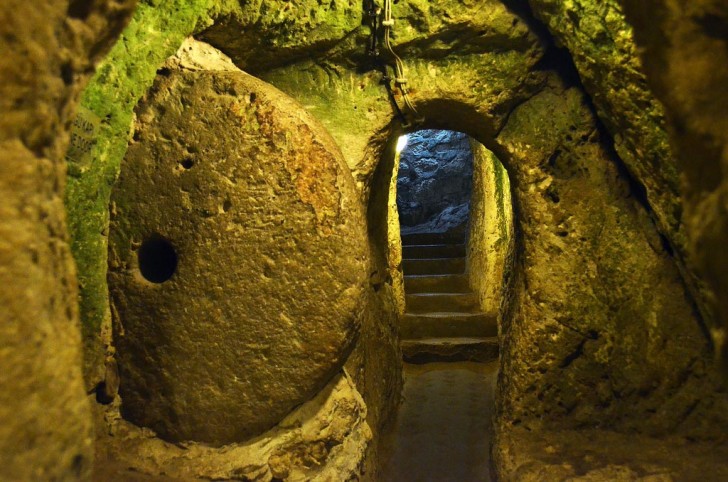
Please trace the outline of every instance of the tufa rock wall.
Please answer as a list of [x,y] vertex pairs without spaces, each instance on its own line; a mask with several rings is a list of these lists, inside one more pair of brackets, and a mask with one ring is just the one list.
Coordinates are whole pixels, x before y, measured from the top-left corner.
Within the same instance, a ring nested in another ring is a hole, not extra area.
[[720,428],[726,423],[722,413],[728,398],[715,390],[720,386],[710,365],[709,348],[677,269],[648,214],[601,137],[581,91],[553,84],[514,111],[498,138],[509,154],[499,154],[511,173],[517,230],[515,300],[503,326],[499,407],[501,430],[522,425],[534,431],[555,426],[571,428],[596,427],[658,435],[677,433],[699,439],[723,438]]
[[[717,392],[716,379],[709,365],[709,349],[667,243],[663,243],[642,194],[614,150],[569,64],[554,63],[550,48],[529,26],[533,20],[510,12],[496,1],[473,10],[455,8],[452,24],[421,22],[406,6],[396,12],[404,36],[399,52],[407,59],[408,75],[418,109],[428,120],[423,127],[451,129],[467,133],[493,151],[508,169],[512,182],[516,231],[514,285],[508,295],[513,307],[504,320],[501,413],[503,431],[510,423],[572,427],[586,425],[623,430],[638,430],[657,435],[676,432],[700,438],[722,437],[717,427],[725,397]],[[334,63],[335,54],[325,59],[308,61],[260,74],[301,101],[328,126],[334,137],[346,146],[347,161],[368,193],[372,170],[384,151],[365,147],[388,122],[388,105],[377,105],[369,90],[376,77],[359,76]],[[486,32],[469,44],[444,34],[456,30],[466,39],[470,32]],[[421,48],[428,36],[443,42],[436,51]],[[365,119],[370,129],[359,133]]]
[[558,45],[567,49],[579,74],[579,78],[594,105],[597,114],[611,136],[617,153],[629,171],[644,187],[647,199],[656,219],[659,228],[681,254],[685,248],[681,222],[682,211],[677,166],[667,137],[663,108],[648,88],[630,26],[625,20],[617,1],[596,2],[589,0],[558,1],[554,0],[528,0],[536,15],[545,23]]
[[13,0],[0,5],[1,34],[0,85],[0,200],[0,280],[3,286],[0,296],[0,363],[3,367],[0,384],[0,480],[88,480],[93,454],[91,443],[91,421],[82,381],[76,273],[69,249],[63,200],[66,178],[66,167],[64,159],[79,91],[83,88],[96,63],[109,48],[125,24],[135,1],[104,1],[84,2],[54,1],[24,2]]
[[400,222],[403,232],[412,232],[426,230],[433,232],[447,231],[467,223],[473,175],[472,152],[466,135],[448,131],[421,130],[407,135],[408,141],[407,145],[400,154],[400,162],[397,181],[397,202]]
[[714,344],[724,362],[724,372],[728,371],[728,309],[728,258],[723,251],[728,236],[728,183],[726,174],[728,163],[728,122],[725,114],[728,108],[728,34],[728,7],[719,0],[705,0],[686,3],[672,3],[659,0],[641,2],[619,1],[632,25],[649,84],[667,112],[670,137],[679,161],[687,247],[691,266],[702,278],[701,296],[707,303],[710,317],[719,320],[711,325]]
[[723,296],[727,286],[721,247],[728,234],[724,217],[726,203],[720,187],[721,166],[726,164],[725,110],[726,96],[724,64],[728,15],[725,5],[717,1],[692,2],[688,7],[662,1],[640,2],[610,0],[605,2],[530,0],[530,4],[555,37],[572,55],[580,77],[602,121],[613,138],[615,149],[631,173],[645,189],[645,193],[659,230],[666,238],[718,353],[727,350],[728,302]]
[[481,144],[470,140],[473,157],[473,182],[468,240],[467,245],[467,269],[470,285],[474,292],[478,294],[481,310],[488,315],[496,316],[500,314],[502,304],[507,287],[506,283],[508,272],[512,270],[514,240],[511,189],[508,173],[495,155]]

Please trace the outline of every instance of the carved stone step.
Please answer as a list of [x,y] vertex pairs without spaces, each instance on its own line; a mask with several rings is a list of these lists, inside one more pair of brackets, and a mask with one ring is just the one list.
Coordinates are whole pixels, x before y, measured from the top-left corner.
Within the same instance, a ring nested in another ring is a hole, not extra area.
[[403,258],[409,259],[424,258],[454,258],[466,256],[466,246],[463,244],[430,244],[428,245],[406,245],[402,247]]
[[420,233],[416,234],[407,234],[401,236],[402,241],[402,245],[421,245],[444,244],[461,244],[465,242],[465,238],[462,234],[442,233]]
[[470,292],[467,275],[462,274],[447,274],[443,275],[413,275],[404,277],[405,291],[407,294],[428,293],[461,293]]
[[407,340],[403,340],[401,344],[404,362],[419,364],[434,362],[454,362],[463,361],[488,362],[498,359],[499,347],[497,337],[485,337],[481,338],[430,338]]
[[406,294],[406,312],[411,313],[450,312],[477,312],[479,309],[477,296],[473,293],[421,293],[417,294]]
[[497,336],[497,317],[479,313],[467,313],[443,312],[441,313],[425,313],[419,314],[407,313],[402,317],[401,332],[401,340],[429,338],[446,338],[469,337],[477,338]]
[[405,275],[418,275],[441,274],[461,274],[465,272],[466,263],[464,257],[459,258],[433,259],[403,259],[403,271]]

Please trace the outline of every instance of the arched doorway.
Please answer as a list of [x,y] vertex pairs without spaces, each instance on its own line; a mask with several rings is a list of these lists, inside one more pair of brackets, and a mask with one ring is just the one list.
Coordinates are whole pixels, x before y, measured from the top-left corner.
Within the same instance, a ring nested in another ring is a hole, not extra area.
[[491,421],[494,405],[494,389],[498,366],[498,318],[504,286],[504,271],[512,249],[512,215],[508,175],[494,154],[466,134],[448,130],[421,130],[399,137],[393,162],[383,163],[391,166],[388,219],[390,260],[400,258],[390,254],[400,248],[390,242],[401,240],[401,264],[391,267],[400,279],[405,309],[399,326],[404,363],[403,402],[392,432],[386,435],[382,446],[383,480],[489,480],[489,459],[482,456],[488,453],[492,432]]

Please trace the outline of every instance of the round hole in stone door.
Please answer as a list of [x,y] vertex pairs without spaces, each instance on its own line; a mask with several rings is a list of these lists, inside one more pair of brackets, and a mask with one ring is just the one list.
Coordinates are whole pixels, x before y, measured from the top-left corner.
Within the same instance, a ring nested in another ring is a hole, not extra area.
[[166,239],[160,236],[153,236],[143,242],[138,252],[138,256],[139,268],[144,278],[153,283],[162,283],[170,279],[177,269],[178,259],[177,253],[171,243]]

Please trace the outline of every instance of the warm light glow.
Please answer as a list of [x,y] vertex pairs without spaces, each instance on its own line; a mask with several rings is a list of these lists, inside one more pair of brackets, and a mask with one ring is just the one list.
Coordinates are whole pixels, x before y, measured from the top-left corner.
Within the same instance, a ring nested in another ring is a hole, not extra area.
[[396,152],[399,153],[405,148],[408,142],[408,135],[403,135],[398,138],[396,148]]

